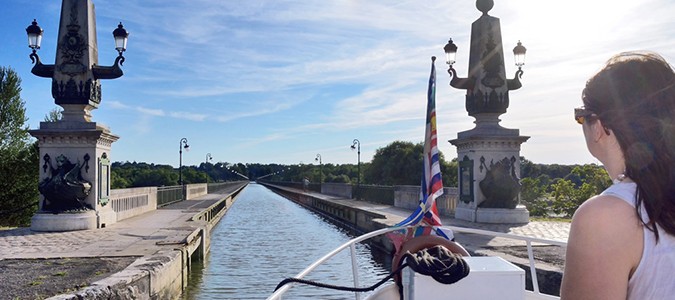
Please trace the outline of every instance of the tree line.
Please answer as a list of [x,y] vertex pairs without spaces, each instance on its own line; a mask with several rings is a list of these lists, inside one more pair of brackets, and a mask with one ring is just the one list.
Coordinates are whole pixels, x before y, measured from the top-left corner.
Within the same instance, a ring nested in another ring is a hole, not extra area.
[[[272,164],[219,162],[214,164],[205,162],[195,166],[184,166],[180,170],[174,166],[140,162],[114,162],[111,167],[111,187],[115,189],[150,186],[171,186],[179,184],[179,171],[185,184],[196,183],[265,179],[272,181],[282,181],[301,182],[304,177],[315,183],[324,182],[378,185],[419,185],[421,180],[423,155],[423,144],[403,141],[395,141],[377,150],[371,161],[358,164]],[[38,207],[39,153],[37,142],[29,135],[24,101],[20,98],[21,80],[12,68],[0,67],[0,226],[27,226]],[[593,165],[559,165],[536,164],[521,157],[521,202],[527,206],[532,215],[546,215],[570,216],[584,200],[606,188],[611,183],[601,166]],[[440,163],[444,187],[457,187],[457,159],[448,160],[440,152]],[[52,109],[43,120],[47,122],[59,121],[61,117],[59,109]]]

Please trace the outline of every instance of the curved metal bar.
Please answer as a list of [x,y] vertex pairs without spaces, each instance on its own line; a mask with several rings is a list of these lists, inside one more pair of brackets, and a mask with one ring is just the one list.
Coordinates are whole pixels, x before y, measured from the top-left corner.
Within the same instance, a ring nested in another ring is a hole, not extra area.
[[516,72],[514,76],[514,79],[509,79],[507,80],[507,84],[508,90],[516,90],[523,86],[522,85],[521,81],[520,83],[520,78],[521,78],[524,72],[519,68]]
[[120,54],[115,60],[113,66],[99,66],[95,65],[91,68],[95,79],[113,79],[121,77],[124,73],[120,67],[126,59]]
[[[326,261],[353,244],[390,232],[414,227],[415,226],[409,226],[405,227],[390,227],[377,230],[370,232],[350,240],[341,245],[329,253],[320,258],[295,276],[295,278],[301,279]],[[469,233],[492,237],[498,237],[524,241],[528,244],[535,243],[539,243],[563,247],[567,246],[567,242],[530,237],[508,233],[494,232],[480,229],[452,226],[442,226],[443,229],[447,229],[457,233]],[[267,298],[267,300],[280,300],[283,294],[287,292],[294,284],[287,284],[279,289]],[[559,299],[559,297],[551,296],[539,292],[535,292],[537,299]],[[534,259],[534,253],[528,250],[528,257],[532,266]],[[536,270],[531,274],[536,274]]]
[[448,70],[449,75],[450,74],[451,78],[450,85],[453,87],[458,89],[471,90],[474,88],[475,80],[473,77],[465,78],[461,78],[457,76],[457,73],[451,65]]
[[41,77],[48,78],[52,78],[54,74],[55,69],[55,65],[46,65],[42,64],[38,55],[35,50],[30,54],[31,61],[35,64],[31,71],[34,75]]

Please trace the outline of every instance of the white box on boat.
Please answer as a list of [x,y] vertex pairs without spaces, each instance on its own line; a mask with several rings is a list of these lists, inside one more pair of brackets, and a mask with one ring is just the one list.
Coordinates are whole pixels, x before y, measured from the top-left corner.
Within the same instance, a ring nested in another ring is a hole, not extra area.
[[470,267],[470,272],[468,276],[453,284],[448,285],[437,282],[432,277],[419,274],[408,268],[404,268],[402,276],[405,299],[422,299],[426,300],[437,299],[482,299],[491,300],[495,299],[508,300],[525,300],[525,271],[500,257],[485,256],[487,257],[463,257]]

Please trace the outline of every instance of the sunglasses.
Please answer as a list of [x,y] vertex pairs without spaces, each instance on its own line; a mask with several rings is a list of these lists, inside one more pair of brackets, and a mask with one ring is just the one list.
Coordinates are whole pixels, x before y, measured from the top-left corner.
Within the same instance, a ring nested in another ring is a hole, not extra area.
[[574,117],[577,123],[580,124],[584,124],[587,120],[596,119],[599,117],[595,113],[591,111],[586,109],[582,106],[583,107],[575,108],[574,111]]

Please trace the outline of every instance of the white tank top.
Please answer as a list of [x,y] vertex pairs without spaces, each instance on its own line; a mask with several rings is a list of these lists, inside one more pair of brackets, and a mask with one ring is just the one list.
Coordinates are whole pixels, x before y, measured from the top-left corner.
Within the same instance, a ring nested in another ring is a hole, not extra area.
[[[656,300],[661,299],[675,299],[675,236],[666,233],[661,227],[657,225],[659,236],[659,242],[656,244],[655,234],[647,228],[643,226],[644,239],[643,240],[644,245],[643,250],[642,257],[628,284],[628,295],[627,299],[635,300],[644,299]],[[601,194],[614,196],[628,202],[632,207],[636,206],[635,196],[637,185],[633,182],[620,182],[609,187]],[[641,209],[641,218],[646,221],[649,219],[643,205]]]

